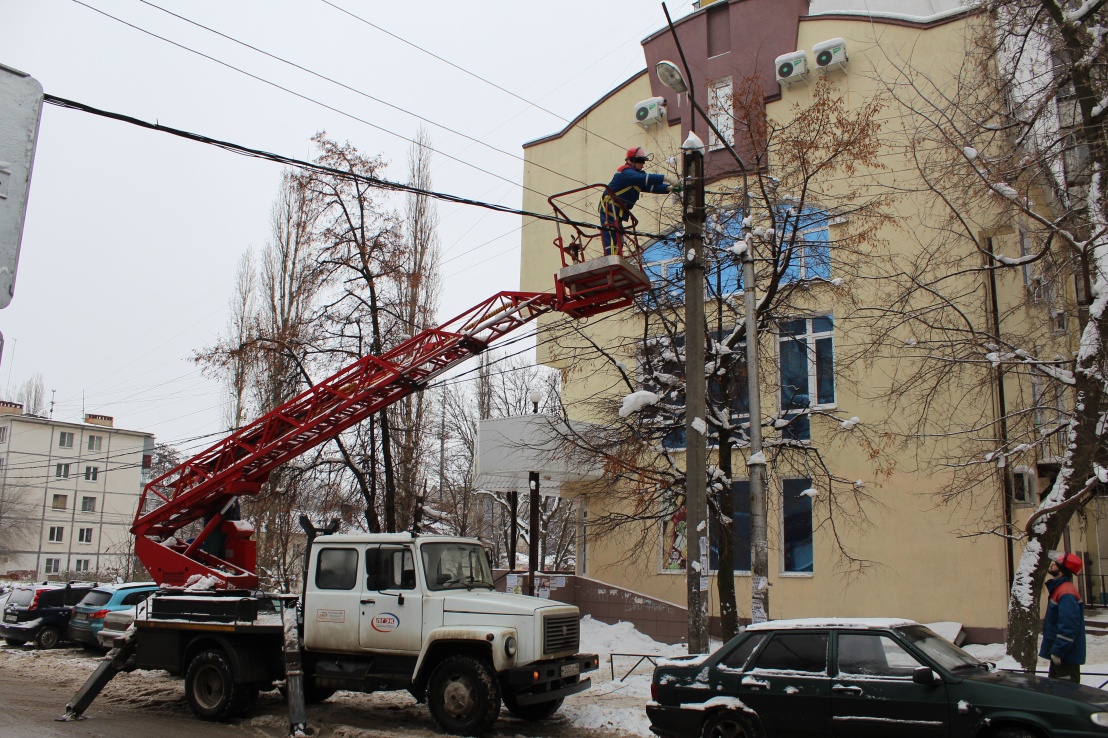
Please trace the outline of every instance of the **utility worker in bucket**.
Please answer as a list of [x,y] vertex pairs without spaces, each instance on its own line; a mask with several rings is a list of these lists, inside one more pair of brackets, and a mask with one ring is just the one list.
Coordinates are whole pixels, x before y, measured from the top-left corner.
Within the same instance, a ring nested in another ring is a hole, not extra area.
[[632,209],[637,202],[641,192],[664,194],[681,191],[680,185],[668,174],[649,174],[644,171],[646,162],[653,156],[641,147],[632,147],[626,151],[625,163],[617,170],[608,186],[610,193],[606,192],[602,198],[599,206],[601,233],[605,255],[620,254],[622,250],[624,229],[622,223],[628,220]]
[[1049,572],[1052,578],[1045,583],[1049,596],[1049,600],[1042,630],[1043,638],[1039,656],[1050,660],[1049,677],[1069,680],[1080,683],[1080,666],[1085,663],[1086,653],[1084,606],[1078,590],[1071,578],[1080,573],[1084,564],[1078,555],[1066,551],[1052,556]]

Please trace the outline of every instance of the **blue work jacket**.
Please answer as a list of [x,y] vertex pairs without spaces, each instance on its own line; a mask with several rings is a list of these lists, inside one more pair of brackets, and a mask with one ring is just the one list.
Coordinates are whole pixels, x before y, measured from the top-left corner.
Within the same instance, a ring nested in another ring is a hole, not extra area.
[[1070,576],[1062,576],[1046,582],[1049,598],[1047,609],[1043,624],[1043,639],[1039,654],[1040,658],[1049,659],[1055,655],[1059,656],[1063,664],[1084,664],[1086,657],[1086,644],[1084,618],[1084,606],[1079,593]]

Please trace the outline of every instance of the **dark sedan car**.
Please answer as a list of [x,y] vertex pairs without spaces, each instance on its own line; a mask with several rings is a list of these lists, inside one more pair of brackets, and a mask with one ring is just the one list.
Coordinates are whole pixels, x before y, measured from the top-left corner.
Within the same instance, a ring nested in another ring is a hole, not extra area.
[[804,736],[927,738],[1017,738],[1108,737],[1108,692],[1067,682],[998,671],[913,621],[877,619],[809,619],[763,623],[749,627],[713,654],[658,662],[652,682],[652,699],[646,708],[654,734],[669,737],[797,738]]

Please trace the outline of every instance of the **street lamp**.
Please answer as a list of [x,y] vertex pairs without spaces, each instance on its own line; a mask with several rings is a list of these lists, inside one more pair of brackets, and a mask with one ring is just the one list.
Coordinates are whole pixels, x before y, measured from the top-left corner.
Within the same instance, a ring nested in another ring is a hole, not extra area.
[[[753,622],[766,621],[769,614],[767,501],[765,491],[765,461],[762,448],[757,328],[757,307],[752,246],[748,241],[742,257],[748,379],[749,431],[751,457],[748,463],[751,512],[752,570],[752,593],[751,618]],[[672,62],[662,60],[655,66],[660,83],[680,94],[686,93],[694,110],[702,115],[711,130],[739,166],[743,180],[743,222],[750,216],[748,174],[746,165],[731,144],[697,102],[680,69]],[[689,346],[693,340],[690,330],[692,317],[689,312],[689,284],[697,285],[697,292],[702,294],[703,264],[701,260],[696,271],[700,281],[692,282],[689,278],[690,263],[686,265],[685,281],[686,295],[686,380],[687,416],[697,413],[702,416],[706,402],[703,394],[694,399],[699,402],[694,410],[692,389],[688,384],[691,375],[687,369],[691,364]],[[703,346],[703,300],[701,295],[696,331]],[[700,202],[703,203],[704,183],[702,177],[697,183],[688,182],[690,189],[694,184],[700,191]],[[683,60],[680,42],[671,24],[671,31]],[[686,239],[689,233],[688,215],[686,207],[685,219]],[[693,531],[692,510],[688,508],[689,526]],[[701,479],[696,485],[703,496],[704,483]],[[695,115],[690,122],[690,131],[695,129]],[[692,488],[687,481],[687,503]],[[690,599],[690,625],[692,621],[692,603]],[[698,526],[702,517],[695,522]]]
[[[539,568],[539,483],[540,475],[538,471],[530,471],[529,476],[530,501],[529,510],[529,556],[528,595],[534,596],[536,574]],[[543,396],[540,391],[532,389],[528,394],[528,400],[532,405],[534,414],[538,414],[539,404]]]

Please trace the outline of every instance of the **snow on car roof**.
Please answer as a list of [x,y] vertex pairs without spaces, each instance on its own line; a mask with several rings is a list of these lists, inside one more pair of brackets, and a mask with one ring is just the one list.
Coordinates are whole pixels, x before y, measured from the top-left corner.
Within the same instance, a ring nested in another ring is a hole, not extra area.
[[746,631],[809,628],[856,628],[860,629],[871,628],[893,628],[919,624],[915,621],[895,618],[801,618],[803,619],[776,620],[753,624],[746,626]]

